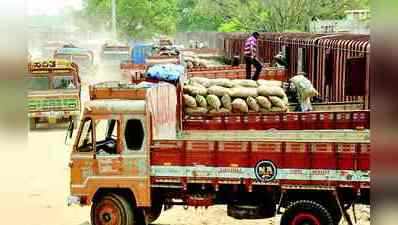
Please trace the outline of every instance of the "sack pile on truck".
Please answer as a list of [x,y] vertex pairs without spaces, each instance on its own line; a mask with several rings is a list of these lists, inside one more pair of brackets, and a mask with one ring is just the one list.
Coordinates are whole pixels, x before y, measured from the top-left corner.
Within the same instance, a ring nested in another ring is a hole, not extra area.
[[204,60],[198,57],[196,53],[188,51],[183,53],[183,59],[186,64],[188,69],[199,67],[206,67],[208,66],[206,60]]
[[282,86],[282,82],[278,81],[271,81],[261,80],[257,81],[241,79],[234,80],[223,78],[212,79],[201,77],[193,77],[185,81],[183,88],[184,109],[187,114],[208,113],[241,113],[258,112],[262,113],[277,112],[284,112],[288,111],[288,98]]
[[311,98],[319,95],[318,91],[314,88],[311,82],[305,76],[301,75],[296,75],[290,79],[294,86],[297,94],[297,98],[302,112],[310,111],[312,110],[311,99]]

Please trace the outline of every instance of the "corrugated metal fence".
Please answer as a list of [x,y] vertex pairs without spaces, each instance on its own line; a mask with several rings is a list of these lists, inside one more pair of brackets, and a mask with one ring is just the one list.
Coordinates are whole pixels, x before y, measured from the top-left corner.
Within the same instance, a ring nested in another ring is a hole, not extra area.
[[[369,108],[369,82],[370,44],[368,35],[348,34],[344,33],[338,34],[289,33],[262,33],[258,43],[258,56],[260,60],[266,63],[274,63],[273,57],[280,52],[284,52],[288,62],[287,73],[287,77],[291,77],[300,72],[305,72],[314,85],[320,93],[324,101],[329,102],[356,101],[364,101],[366,108]],[[236,34],[230,34],[225,36],[224,43],[224,54],[229,58],[236,56],[242,57],[242,50],[244,42],[248,35]],[[365,92],[359,95],[347,94],[347,84],[351,78],[353,73],[350,66],[353,59],[363,59],[363,63],[359,64],[355,64],[355,70],[361,71],[359,81],[364,80]]]

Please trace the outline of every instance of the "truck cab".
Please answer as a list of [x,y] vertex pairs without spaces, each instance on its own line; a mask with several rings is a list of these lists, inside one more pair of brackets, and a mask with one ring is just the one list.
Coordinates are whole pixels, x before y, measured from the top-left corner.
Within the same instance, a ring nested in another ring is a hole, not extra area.
[[63,47],[56,50],[53,56],[55,60],[56,59],[67,60],[73,62],[78,65],[80,70],[80,74],[83,76],[90,75],[94,75],[96,72],[96,68],[94,62],[94,55],[93,51],[87,49],[79,48],[75,46],[71,45],[64,45]]
[[28,77],[29,81],[28,100],[29,104],[28,111],[29,109],[30,128],[34,129],[38,123],[45,122],[52,124],[58,121],[73,120],[77,121],[77,119],[80,114],[80,94],[81,90],[78,66],[75,64],[68,61],[60,60],[50,60],[46,61],[33,61],[28,64],[29,72]]
[[120,65],[121,63],[129,60],[130,58],[131,50],[130,46],[126,45],[127,44],[113,43],[105,43],[101,48],[100,54],[101,70],[102,71],[108,74],[119,74],[120,72]]
[[[122,198],[123,204],[130,209],[134,207],[151,207],[150,182],[149,142],[150,134],[148,114],[145,98],[146,89],[141,89],[124,99],[100,99],[108,94],[105,89],[98,88],[99,84],[94,88],[90,86],[90,96],[92,100],[86,103],[71,155],[71,191],[72,197],[68,198],[70,203],[78,203],[82,205],[87,205],[94,201],[92,213],[92,220],[94,224],[112,224],[121,217],[116,212],[114,203]],[[126,214],[131,220],[132,211]]]

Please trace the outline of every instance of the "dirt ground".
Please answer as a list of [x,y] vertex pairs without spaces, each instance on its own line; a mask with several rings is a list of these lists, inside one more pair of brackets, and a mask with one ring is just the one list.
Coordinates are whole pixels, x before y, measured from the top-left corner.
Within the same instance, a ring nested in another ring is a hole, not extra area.
[[[69,171],[68,166],[70,151],[70,146],[64,145],[65,128],[61,128],[43,129],[39,129],[29,132],[28,136],[27,151],[15,152],[11,150],[6,150],[3,154],[1,159],[2,167],[6,168],[10,171],[3,171],[2,177],[9,182],[3,182],[0,188],[0,198],[3,204],[0,204],[0,214],[6,216],[6,224],[19,225],[89,225],[90,217],[89,219],[90,211],[89,207],[67,206],[66,199],[69,193]],[[226,207],[222,206],[217,206],[206,209],[191,209],[185,210],[181,207],[175,207],[163,213],[159,219],[153,224],[162,225],[264,225],[279,224],[279,218],[263,220],[236,220],[226,215]],[[369,225],[369,207],[365,206],[357,206],[359,225]],[[96,80],[111,80],[112,77],[105,75],[99,75]],[[87,93],[83,94],[87,99]]]

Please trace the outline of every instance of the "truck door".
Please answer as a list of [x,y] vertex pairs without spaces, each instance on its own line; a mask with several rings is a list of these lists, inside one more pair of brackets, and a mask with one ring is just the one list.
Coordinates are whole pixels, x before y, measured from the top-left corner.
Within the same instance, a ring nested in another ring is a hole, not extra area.
[[129,178],[130,184],[134,186],[134,192],[138,206],[150,206],[150,178],[149,145],[148,125],[144,114],[136,114],[132,115],[126,115],[123,119],[123,125],[121,131],[121,135],[123,150],[121,157],[123,161],[123,169],[124,167],[123,175]]

